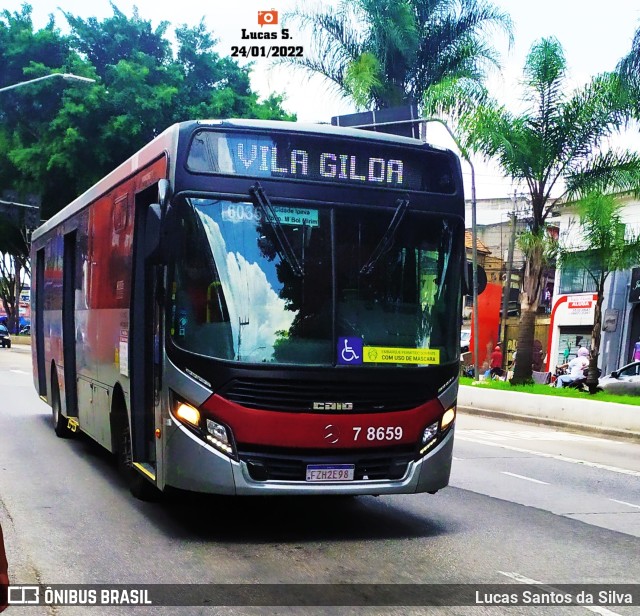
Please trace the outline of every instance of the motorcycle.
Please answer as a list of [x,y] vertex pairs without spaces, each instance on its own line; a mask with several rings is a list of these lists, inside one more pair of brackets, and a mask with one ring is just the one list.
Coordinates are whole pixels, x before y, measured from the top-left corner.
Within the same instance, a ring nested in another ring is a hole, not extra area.
[[[563,386],[565,387],[574,389],[588,393],[590,392],[589,388],[587,384],[588,372],[589,368],[585,368],[582,373],[582,376],[573,380],[565,385]],[[554,383],[558,377],[569,374],[566,367],[556,367]],[[597,373],[598,379],[601,375],[601,371],[598,367]]]

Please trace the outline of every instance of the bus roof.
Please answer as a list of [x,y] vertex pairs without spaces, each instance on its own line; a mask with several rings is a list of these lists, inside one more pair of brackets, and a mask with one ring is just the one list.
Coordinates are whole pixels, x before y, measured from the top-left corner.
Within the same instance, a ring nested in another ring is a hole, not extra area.
[[180,126],[186,126],[190,124],[202,126],[208,126],[224,128],[246,128],[260,130],[272,130],[314,134],[320,135],[349,137],[386,142],[393,144],[408,145],[423,147],[427,145],[435,150],[446,151],[447,149],[428,144],[418,139],[357,128],[321,124],[290,122],[273,120],[228,119],[226,120],[201,120],[180,123]]

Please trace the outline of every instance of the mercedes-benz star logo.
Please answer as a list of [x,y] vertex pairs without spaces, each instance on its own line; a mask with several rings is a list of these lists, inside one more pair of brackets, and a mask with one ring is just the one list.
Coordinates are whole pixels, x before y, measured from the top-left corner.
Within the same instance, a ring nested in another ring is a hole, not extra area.
[[325,427],[325,433],[324,438],[327,442],[331,444],[335,444],[339,441],[340,435],[340,431],[338,427],[334,425],[330,424]]

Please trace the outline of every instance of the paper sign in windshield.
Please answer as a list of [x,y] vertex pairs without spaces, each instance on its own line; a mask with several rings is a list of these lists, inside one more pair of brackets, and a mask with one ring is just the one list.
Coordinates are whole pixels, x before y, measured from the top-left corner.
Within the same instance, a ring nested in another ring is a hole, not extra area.
[[319,227],[318,210],[303,208],[296,208],[280,206],[273,206],[273,209],[280,224],[285,225],[305,225],[309,227]]
[[[278,222],[282,225],[305,225],[308,227],[319,227],[319,213],[317,209],[303,208],[298,208],[283,206],[272,206],[272,209]],[[230,202],[223,205],[222,214],[222,220],[226,222],[239,223],[245,222],[260,223],[263,219],[263,210],[248,203],[232,203]]]
[[389,347],[379,347],[365,346],[363,349],[363,359],[364,363],[383,363],[406,364],[440,364],[440,349],[420,349]]

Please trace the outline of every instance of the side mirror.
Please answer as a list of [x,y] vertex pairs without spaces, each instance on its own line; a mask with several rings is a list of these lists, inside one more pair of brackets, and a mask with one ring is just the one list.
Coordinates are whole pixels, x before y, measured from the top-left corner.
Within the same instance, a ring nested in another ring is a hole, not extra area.
[[154,262],[159,262],[161,257],[162,233],[162,212],[160,204],[150,204],[146,212],[144,245],[145,247],[145,259]]
[[613,378],[617,379],[619,375],[618,371],[612,371],[611,376]]
[[174,220],[173,209],[169,203],[171,195],[171,186],[169,181],[161,178],[158,182],[158,203],[150,204],[146,212],[145,227],[145,259],[156,264],[167,263],[172,253],[173,244],[168,239],[168,230],[173,228]]
[[[465,288],[463,290],[465,295],[473,295],[473,263],[467,260],[467,267],[465,272],[466,274],[464,284]],[[486,272],[482,266],[477,265],[477,272],[478,294],[479,295],[486,289],[487,281],[487,277]]]
[[170,182],[166,179],[161,179],[158,183],[158,200],[160,205],[163,210],[166,208],[171,195],[170,192]]

